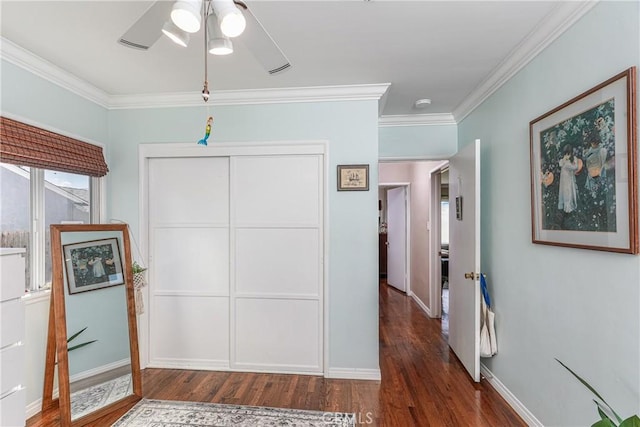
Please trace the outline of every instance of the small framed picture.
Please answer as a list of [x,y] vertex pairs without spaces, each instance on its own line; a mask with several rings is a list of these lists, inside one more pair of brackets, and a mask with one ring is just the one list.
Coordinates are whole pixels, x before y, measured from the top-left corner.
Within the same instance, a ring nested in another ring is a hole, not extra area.
[[337,165],[337,181],[338,191],[369,191],[369,165],[365,164],[366,165]]
[[637,147],[636,124],[636,68],[632,67],[585,92],[530,122],[532,221],[532,243],[635,254],[639,253],[638,228]]
[[123,269],[118,241],[115,237],[109,239],[80,242],[63,246],[67,279],[69,294],[84,292],[124,284]]
[[462,196],[458,196],[455,198],[456,212],[456,219],[462,221],[463,217],[462,218],[463,212],[463,201]]

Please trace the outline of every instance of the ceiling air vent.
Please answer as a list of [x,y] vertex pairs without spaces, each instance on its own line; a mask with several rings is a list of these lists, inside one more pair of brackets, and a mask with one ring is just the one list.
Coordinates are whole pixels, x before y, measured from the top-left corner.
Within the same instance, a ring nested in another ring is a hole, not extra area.
[[290,63],[286,63],[286,64],[274,69],[270,70],[269,69],[269,74],[275,74],[283,71],[291,67]]
[[125,46],[136,49],[143,50],[148,50],[149,46],[142,45],[137,43],[131,42],[123,38],[122,38],[118,40],[118,42]]

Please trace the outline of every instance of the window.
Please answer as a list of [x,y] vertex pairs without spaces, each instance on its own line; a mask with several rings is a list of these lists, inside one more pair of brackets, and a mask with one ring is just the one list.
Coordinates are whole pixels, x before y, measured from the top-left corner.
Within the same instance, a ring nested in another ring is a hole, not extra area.
[[0,247],[25,248],[27,252],[26,261],[26,287],[29,288],[30,276],[31,229],[30,225],[31,201],[30,195],[31,181],[31,168],[0,163]]
[[0,171],[1,186],[0,191],[0,229],[3,247],[26,247],[26,280],[25,287],[27,291],[49,288],[51,280],[51,262],[49,226],[55,223],[100,223],[101,178],[107,174],[108,168],[104,158],[102,147],[2,116],[0,116]]
[[99,203],[93,202],[99,200],[95,194],[98,190],[99,178],[94,178],[84,175],[0,163],[1,190],[0,195],[1,243],[1,247],[26,247],[26,277],[25,290],[32,291],[49,288],[51,281],[51,258],[49,225],[59,223],[84,223],[99,222]]
[[449,200],[441,200],[441,245],[448,247],[449,243]]

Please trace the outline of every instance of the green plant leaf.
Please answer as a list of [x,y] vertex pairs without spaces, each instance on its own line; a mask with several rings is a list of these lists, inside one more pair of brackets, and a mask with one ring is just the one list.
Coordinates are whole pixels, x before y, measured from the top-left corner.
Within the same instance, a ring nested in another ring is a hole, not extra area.
[[71,342],[71,341],[77,337],[89,327],[87,326],[67,339],[67,343]]
[[590,427],[616,427],[616,425],[608,418],[604,419],[602,419],[591,425],[593,426]]
[[587,382],[557,358],[555,360],[559,363],[573,375],[577,379],[587,388],[598,398],[600,399],[613,414],[619,423],[623,421],[619,416],[611,407],[599,393]]
[[597,406],[597,410],[602,420],[606,420],[605,419],[613,422],[610,417],[606,412],[607,408],[603,407],[603,405],[599,402],[597,400],[593,399],[593,401],[596,405]]
[[636,415],[634,415],[626,419],[619,424],[619,427],[640,427],[640,418]]
[[67,349],[68,352],[85,346],[97,341],[98,340],[94,340],[87,342],[73,346]]

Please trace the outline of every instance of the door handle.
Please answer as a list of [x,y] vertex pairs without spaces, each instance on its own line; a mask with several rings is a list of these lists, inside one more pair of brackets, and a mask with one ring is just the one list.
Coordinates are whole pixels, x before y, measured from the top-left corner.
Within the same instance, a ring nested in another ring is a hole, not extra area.
[[389,246],[389,242],[387,240],[385,243],[386,246]]
[[464,275],[465,279],[474,280],[479,280],[479,274],[474,272],[469,272],[471,273],[465,273]]

